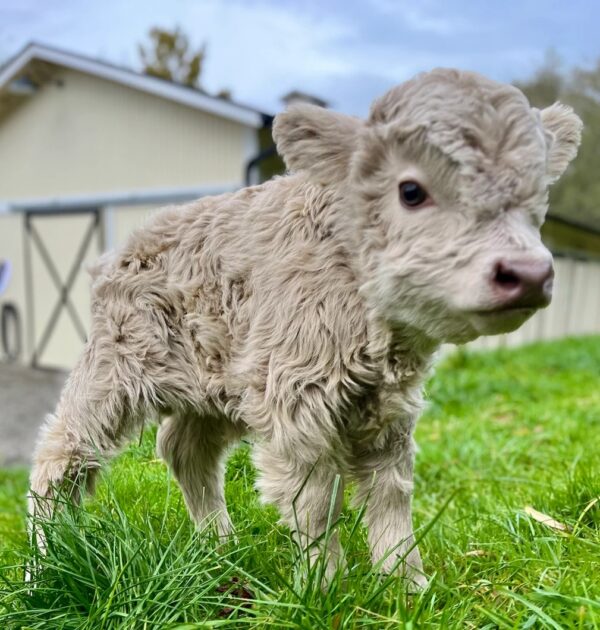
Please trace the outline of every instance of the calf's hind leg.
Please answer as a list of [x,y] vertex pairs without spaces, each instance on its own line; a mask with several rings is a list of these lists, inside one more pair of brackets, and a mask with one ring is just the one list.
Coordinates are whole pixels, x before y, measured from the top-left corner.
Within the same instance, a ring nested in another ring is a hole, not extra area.
[[[93,354],[89,347],[67,380],[54,414],[48,416],[41,430],[33,457],[33,464],[30,479],[30,514],[44,518],[50,517],[55,507],[58,494],[76,503],[80,500],[84,486],[91,491],[96,474],[105,458],[115,453],[121,441],[133,427],[135,420],[143,416],[132,413],[131,399],[126,396],[122,380],[108,379],[106,374],[99,374],[90,358]],[[38,540],[39,545],[43,546],[43,540]]]
[[161,424],[157,439],[157,452],[168,464],[181,488],[187,508],[192,519],[199,528],[214,523],[220,536],[226,536],[233,530],[226,506],[224,492],[224,456],[227,445],[238,436],[225,418],[215,418],[191,412],[183,412],[165,419]]

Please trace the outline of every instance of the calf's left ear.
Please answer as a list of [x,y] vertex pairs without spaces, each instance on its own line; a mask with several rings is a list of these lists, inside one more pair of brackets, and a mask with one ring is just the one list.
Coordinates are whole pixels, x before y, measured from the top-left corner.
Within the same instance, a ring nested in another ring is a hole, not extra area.
[[305,171],[311,179],[326,184],[343,180],[347,174],[352,154],[356,147],[358,135],[364,123],[360,119],[330,111],[313,105],[303,104],[293,106],[276,116],[273,125],[273,135],[278,151],[283,158],[288,169],[292,171]]
[[551,182],[555,181],[564,173],[569,163],[575,158],[580,143],[583,126],[581,119],[574,113],[573,109],[558,102],[540,111],[541,120],[547,136],[547,173]]

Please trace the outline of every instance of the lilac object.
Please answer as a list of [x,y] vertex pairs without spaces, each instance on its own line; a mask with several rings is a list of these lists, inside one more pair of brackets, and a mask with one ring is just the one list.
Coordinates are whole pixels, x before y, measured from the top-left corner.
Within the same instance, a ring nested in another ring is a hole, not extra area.
[[0,295],[2,295],[6,289],[9,283],[12,271],[12,266],[9,260],[0,260]]

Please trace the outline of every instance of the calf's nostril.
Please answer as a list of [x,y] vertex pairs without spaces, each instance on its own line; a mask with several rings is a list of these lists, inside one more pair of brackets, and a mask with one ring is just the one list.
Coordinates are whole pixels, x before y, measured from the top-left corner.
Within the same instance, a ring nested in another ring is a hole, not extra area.
[[508,289],[512,289],[517,287],[521,284],[521,280],[517,274],[509,268],[505,267],[501,264],[497,264],[496,271],[494,278],[494,282],[504,288]]

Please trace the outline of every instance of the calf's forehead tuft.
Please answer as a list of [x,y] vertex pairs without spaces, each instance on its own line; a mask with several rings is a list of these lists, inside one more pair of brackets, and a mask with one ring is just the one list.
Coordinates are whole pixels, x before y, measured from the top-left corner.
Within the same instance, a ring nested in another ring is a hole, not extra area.
[[393,122],[407,117],[418,123],[425,123],[440,119],[451,121],[469,114],[480,115],[487,110],[495,110],[499,114],[506,113],[506,109],[518,109],[523,113],[530,112],[529,104],[522,92],[513,86],[496,82],[474,72],[440,68],[428,72],[419,74],[412,79],[393,88],[373,102],[368,120],[372,124]]
[[384,126],[398,129],[398,135],[419,131],[413,137],[413,145],[425,144],[432,145],[453,162],[463,165],[469,171],[476,170],[497,171],[498,167],[517,171],[527,164],[534,179],[539,180],[543,174],[546,157],[546,143],[538,112],[532,109],[523,93],[513,86],[493,81],[476,73],[449,69],[437,69],[417,76],[411,80],[392,89],[373,103],[368,122],[370,126]]

